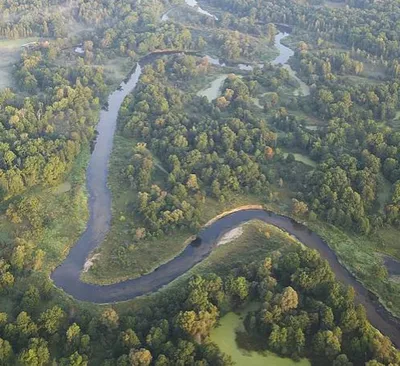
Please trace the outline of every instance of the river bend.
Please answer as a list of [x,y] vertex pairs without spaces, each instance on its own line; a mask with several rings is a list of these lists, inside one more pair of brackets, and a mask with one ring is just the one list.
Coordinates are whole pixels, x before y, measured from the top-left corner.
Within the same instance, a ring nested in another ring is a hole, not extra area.
[[[109,303],[127,300],[153,292],[166,285],[186,272],[209,255],[216,246],[219,238],[225,233],[247,221],[257,219],[276,226],[295,236],[305,245],[318,251],[322,257],[328,261],[337,278],[343,283],[354,287],[356,294],[356,301],[364,305],[366,309],[369,321],[384,334],[390,337],[395,344],[400,348],[400,328],[398,320],[390,315],[370,292],[349,273],[339,262],[336,256],[323,239],[303,225],[298,223],[287,217],[259,209],[247,209],[228,214],[202,229],[196,240],[191,243],[178,255],[170,261],[162,265],[152,272],[137,278],[105,286],[85,283],[81,281],[80,275],[87,257],[92,251],[102,243],[110,228],[111,222],[111,195],[107,186],[108,166],[119,109],[125,97],[133,91],[139,79],[141,72],[141,67],[139,63],[127,82],[123,82],[118,89],[111,94],[108,99],[108,109],[101,111],[100,120],[97,127],[98,135],[95,147],[91,156],[86,175],[89,198],[90,217],[85,231],[60,266],[50,275],[56,286],[62,288],[66,293],[79,300],[97,303]],[[280,51],[287,54],[280,54],[275,63],[286,63],[288,59],[288,51],[280,47],[280,38],[276,43]]]

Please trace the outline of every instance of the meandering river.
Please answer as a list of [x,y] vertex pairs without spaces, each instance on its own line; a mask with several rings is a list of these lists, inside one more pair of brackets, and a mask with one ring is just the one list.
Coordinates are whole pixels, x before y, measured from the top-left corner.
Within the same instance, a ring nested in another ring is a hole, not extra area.
[[[110,228],[111,222],[111,195],[107,186],[108,166],[119,109],[125,97],[133,91],[139,79],[141,72],[141,67],[139,63],[127,82],[121,84],[119,89],[112,93],[108,99],[108,110],[102,111],[97,129],[98,133],[96,144],[91,157],[87,171],[87,184],[89,195],[90,216],[86,229],[61,265],[55,269],[51,276],[56,286],[61,288],[70,295],[79,300],[100,303],[109,303],[127,300],[153,292],[166,285],[186,272],[195,265],[205,259],[216,246],[219,238],[225,233],[247,221],[257,219],[276,226],[295,236],[308,247],[318,250],[322,257],[326,259],[340,281],[355,288],[357,301],[365,306],[370,322],[383,333],[391,338],[396,345],[400,346],[400,329],[398,320],[392,317],[380,304],[339,262],[335,254],[321,238],[303,225],[298,223],[287,217],[259,209],[242,210],[224,216],[201,230],[197,239],[190,244],[178,255],[170,261],[162,265],[154,271],[138,278],[104,286],[85,283],[80,280],[80,275],[89,254],[102,243]],[[279,38],[277,45],[280,52],[280,63],[287,63],[287,47],[282,46]]]

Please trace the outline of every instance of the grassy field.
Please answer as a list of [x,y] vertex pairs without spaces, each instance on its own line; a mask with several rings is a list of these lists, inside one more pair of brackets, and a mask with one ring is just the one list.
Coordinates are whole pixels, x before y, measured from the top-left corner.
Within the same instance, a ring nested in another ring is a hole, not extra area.
[[315,129],[326,126],[327,122],[314,116],[307,114],[303,111],[297,108],[294,108],[290,109],[289,107],[290,114],[294,115],[300,119],[300,120],[304,120],[304,121],[303,125],[307,128],[311,129]]
[[9,87],[13,85],[12,78],[12,65],[19,60],[21,52],[21,46],[26,43],[33,42],[38,40],[38,38],[30,37],[32,38],[26,38],[15,40],[0,40],[0,90],[6,87]]
[[293,152],[283,148],[280,149],[283,151],[283,156],[286,158],[289,154],[290,153],[294,156],[295,160],[304,164],[310,167],[315,168],[317,165],[317,163],[308,156],[304,154],[300,153]]
[[122,57],[116,57],[106,61],[104,65],[97,65],[104,68],[105,76],[111,83],[110,88],[112,92],[128,75],[134,65],[134,63],[126,58]]
[[65,182],[54,188],[44,190],[41,194],[46,205],[45,209],[53,218],[46,227],[44,231],[43,236],[39,242],[39,247],[46,251],[46,262],[45,266],[50,270],[57,266],[68,253],[69,249],[74,245],[85,228],[88,217],[87,196],[85,177],[86,167],[90,156],[87,148],[79,156]]
[[378,192],[377,192],[379,207],[380,210],[383,210],[386,204],[390,201],[392,193],[392,185],[382,174],[380,183],[378,187]]
[[346,2],[339,2],[329,1],[325,1],[324,4],[326,7],[336,9],[345,7],[347,5]]

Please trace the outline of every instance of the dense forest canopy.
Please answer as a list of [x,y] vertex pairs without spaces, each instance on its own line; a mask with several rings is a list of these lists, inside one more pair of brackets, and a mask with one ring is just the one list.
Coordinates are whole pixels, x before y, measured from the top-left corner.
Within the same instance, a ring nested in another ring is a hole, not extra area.
[[[400,229],[400,63],[400,2],[350,0],[333,5],[328,1],[256,0],[208,0],[203,3],[218,15],[218,19],[195,13],[180,1],[138,0],[0,0],[0,62],[12,42],[26,40],[10,70],[12,84],[0,90],[0,365],[197,365],[233,365],[230,355],[224,355],[208,337],[222,316],[249,303],[258,304],[258,310],[247,314],[243,337],[279,355],[295,359],[308,358],[313,365],[399,365],[400,355],[389,340],[370,325],[363,307],[355,304],[353,290],[338,283],[327,263],[314,251],[295,245],[254,262],[235,263],[229,271],[182,279],[181,285],[125,306],[97,306],[76,302],[54,287],[48,275],[59,264],[84,229],[87,199],[83,179],[89,149],[96,143],[96,126],[101,108],[106,108],[107,97],[120,81],[109,70],[122,59],[129,65],[122,73],[127,75],[140,60],[143,72],[135,89],[124,101],[119,112],[117,135],[129,144],[117,177],[130,200],[128,213],[115,211],[113,219],[125,222],[129,243],[120,243],[117,235],[109,260],[111,267],[130,267],[129,256],[137,256],[144,243],[156,246],[178,232],[196,232],[201,226],[206,205],[228,205],[236,196],[256,198],[264,204],[278,204],[283,191],[292,203],[281,205],[283,213],[317,224],[331,224],[352,235],[374,238],[383,231]],[[294,51],[289,68],[270,64],[279,23],[289,24],[294,30],[286,42]],[[373,288],[393,311],[398,304],[388,300],[399,291],[383,265],[363,263],[381,287]],[[211,101],[196,94],[196,87],[222,71],[206,57],[207,52],[219,57],[226,73],[218,98]],[[291,152],[306,154],[314,165],[300,164]],[[171,9],[179,15],[161,23],[160,17]],[[298,94],[299,80],[309,88],[309,95]],[[253,65],[252,70],[240,70],[235,66],[243,61]],[[58,187],[70,176],[75,177],[65,191]],[[144,57],[155,51],[175,51],[169,54]],[[319,121],[316,129],[306,125],[309,120]],[[385,184],[389,187],[385,199],[380,194]],[[69,235],[61,230],[68,225]]]

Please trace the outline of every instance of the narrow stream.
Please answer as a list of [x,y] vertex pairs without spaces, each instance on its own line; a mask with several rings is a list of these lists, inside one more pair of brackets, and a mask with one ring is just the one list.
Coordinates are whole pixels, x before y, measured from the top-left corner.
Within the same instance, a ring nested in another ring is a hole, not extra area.
[[199,6],[197,1],[195,0],[185,0],[185,3],[189,6],[195,8],[197,12],[201,14],[206,15],[215,19],[216,20],[218,20],[218,18],[214,15],[204,10]]
[[299,89],[302,95],[302,96],[306,96],[310,95],[310,89],[308,85],[304,83],[301,79],[297,77],[296,73],[287,62],[288,62],[289,58],[294,55],[294,51],[281,43],[281,40],[289,36],[289,33],[283,33],[281,32],[276,35],[275,40],[275,46],[279,51],[279,55],[272,62],[273,65],[277,65],[281,64],[286,70],[288,70],[290,76],[296,80],[299,84],[300,88]]
[[[365,306],[370,322],[383,333],[391,338],[396,345],[400,348],[400,327],[397,319],[393,318],[369,292],[339,262],[335,254],[323,240],[323,239],[303,225],[298,223],[287,217],[262,210],[243,210],[227,215],[201,230],[197,238],[172,260],[162,265],[154,271],[138,278],[104,286],[81,282],[80,275],[87,257],[92,251],[102,243],[110,228],[111,222],[111,195],[107,186],[108,166],[119,109],[125,97],[133,91],[139,79],[141,72],[141,67],[139,63],[127,82],[123,82],[118,89],[111,94],[108,99],[108,110],[101,112],[98,128],[98,138],[87,169],[87,184],[89,195],[90,217],[85,231],[60,266],[55,269],[51,276],[55,285],[61,288],[70,295],[79,300],[97,303],[108,303],[129,300],[139,296],[153,292],[166,285],[186,272],[209,255],[222,235],[241,224],[250,220],[257,219],[276,226],[295,236],[308,247],[318,250],[321,256],[328,261],[338,280],[348,285],[353,286],[356,292],[356,300]],[[287,47],[281,45],[280,41],[284,36],[280,32],[277,36],[277,43],[280,54],[275,61],[278,63],[287,62],[290,53]]]

